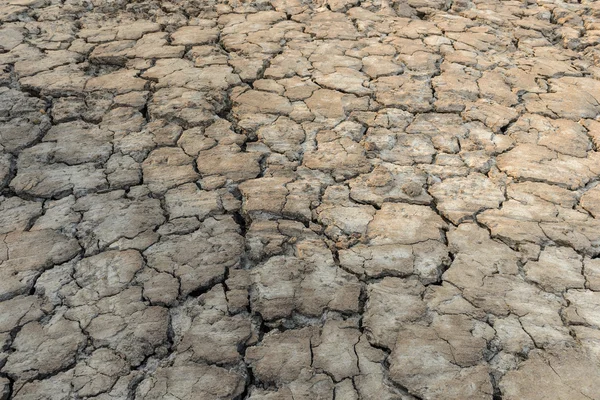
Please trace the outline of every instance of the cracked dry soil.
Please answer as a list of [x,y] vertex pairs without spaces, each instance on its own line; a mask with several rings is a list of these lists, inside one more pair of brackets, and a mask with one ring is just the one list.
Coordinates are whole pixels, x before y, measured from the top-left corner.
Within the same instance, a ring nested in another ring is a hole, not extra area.
[[142,0],[0,0],[0,28],[0,384],[0,399],[294,400],[537,399],[587,400],[600,398],[600,1],[403,0],[393,1],[328,0],[323,5],[303,0]]

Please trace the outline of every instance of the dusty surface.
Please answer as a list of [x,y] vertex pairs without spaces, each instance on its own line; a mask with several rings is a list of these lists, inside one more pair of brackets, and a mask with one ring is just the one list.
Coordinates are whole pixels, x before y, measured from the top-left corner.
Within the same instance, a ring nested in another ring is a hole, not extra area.
[[298,0],[267,0],[244,3],[208,1],[0,0],[0,314],[0,399],[200,399],[303,400],[480,399],[600,399],[600,46],[600,1],[409,0],[385,3],[352,0],[330,0],[324,5]]

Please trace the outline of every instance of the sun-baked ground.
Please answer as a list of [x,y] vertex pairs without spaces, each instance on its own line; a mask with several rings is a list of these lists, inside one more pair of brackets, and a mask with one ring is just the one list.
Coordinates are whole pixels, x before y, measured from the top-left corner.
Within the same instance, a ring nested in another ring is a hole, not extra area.
[[220,1],[0,0],[0,316],[0,399],[313,400],[600,399],[600,67],[600,1],[408,0],[382,3],[356,0],[330,0],[321,5],[302,0]]

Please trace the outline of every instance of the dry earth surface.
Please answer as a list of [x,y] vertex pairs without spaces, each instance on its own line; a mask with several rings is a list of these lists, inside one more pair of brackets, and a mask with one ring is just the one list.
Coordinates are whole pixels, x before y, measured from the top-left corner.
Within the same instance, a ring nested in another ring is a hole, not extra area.
[[0,399],[297,400],[521,399],[600,400],[600,1],[407,0],[385,3],[355,0],[329,0],[323,5],[301,0],[215,1],[0,0],[0,387]]

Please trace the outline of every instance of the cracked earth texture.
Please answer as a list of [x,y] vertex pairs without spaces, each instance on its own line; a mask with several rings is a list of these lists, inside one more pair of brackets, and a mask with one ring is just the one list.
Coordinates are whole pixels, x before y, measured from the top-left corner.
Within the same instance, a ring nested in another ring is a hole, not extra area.
[[0,0],[0,10],[0,392],[0,399],[199,399],[300,400],[531,399],[600,400],[600,1],[409,0],[393,1],[328,0],[323,5],[301,0],[217,1]]

